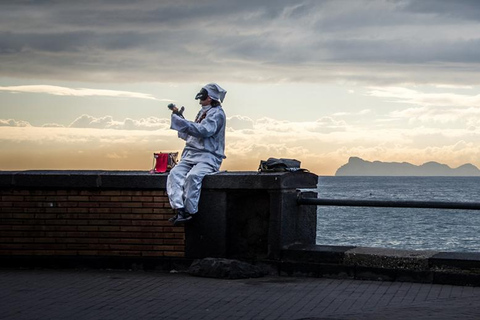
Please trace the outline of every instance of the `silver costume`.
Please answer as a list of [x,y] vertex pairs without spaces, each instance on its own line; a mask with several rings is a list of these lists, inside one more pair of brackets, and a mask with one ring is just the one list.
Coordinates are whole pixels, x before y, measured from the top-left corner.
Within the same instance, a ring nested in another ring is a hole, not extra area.
[[[167,179],[167,192],[171,207],[175,209],[179,209],[184,208],[189,214],[195,214],[198,210],[198,204],[200,196],[201,187],[204,176],[218,171],[225,156],[224,152],[225,148],[225,139],[226,117],[221,105],[214,107],[210,105],[202,107],[195,122],[188,121],[175,114],[172,114],[171,121],[171,129],[178,131],[178,137],[186,140],[186,145],[182,153],[181,159],[177,165],[171,170]],[[223,101],[226,92],[215,84],[210,84],[204,87],[207,90],[210,97],[218,101]]]

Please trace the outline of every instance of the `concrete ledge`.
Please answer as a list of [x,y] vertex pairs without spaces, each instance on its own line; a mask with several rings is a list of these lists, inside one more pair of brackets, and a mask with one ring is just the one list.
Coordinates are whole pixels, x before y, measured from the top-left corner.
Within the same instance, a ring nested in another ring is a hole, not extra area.
[[319,263],[340,264],[344,264],[345,253],[349,250],[357,248],[353,246],[330,246],[308,245],[302,245],[296,244],[291,246],[286,250],[283,251],[282,258],[289,261],[297,261]]
[[398,250],[382,248],[373,248],[357,247],[345,252],[345,257],[344,264],[349,265],[362,267],[386,269],[400,269],[417,270],[421,271],[429,269],[429,258],[438,253],[435,251],[420,251]]
[[399,250],[379,248],[323,246],[315,245],[295,245],[282,249],[282,259],[279,265],[280,273],[286,275],[338,278],[347,278],[367,280],[398,281],[476,286],[480,286],[480,253],[467,253],[428,251]]
[[[145,171],[70,171],[66,170],[46,171],[33,171],[0,171],[0,188],[68,188],[135,189],[165,189],[168,174],[151,174]],[[206,176],[203,183],[203,187],[209,189],[220,189],[224,190],[233,189],[251,189],[273,190],[285,188],[309,188],[316,185],[318,178],[315,174],[300,172],[291,173],[287,172],[271,173],[245,172],[230,172],[224,171],[215,174]]]
[[441,252],[434,255],[429,259],[430,267],[441,270],[444,269],[457,269],[466,271],[470,271],[476,273],[480,273],[480,253],[476,253],[448,252]]

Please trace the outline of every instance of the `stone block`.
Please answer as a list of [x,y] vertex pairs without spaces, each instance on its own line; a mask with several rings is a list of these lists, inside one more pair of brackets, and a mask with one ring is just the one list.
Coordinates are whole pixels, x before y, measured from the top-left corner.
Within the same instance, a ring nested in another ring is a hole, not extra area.
[[480,273],[480,253],[472,252],[441,252],[434,255],[429,258],[430,267],[435,270],[448,269],[468,270],[471,272]]
[[319,263],[342,264],[344,260],[345,252],[356,247],[353,246],[330,246],[310,245],[294,244],[282,250],[282,259],[292,261],[298,261]]
[[427,270],[429,269],[429,264],[428,259],[437,253],[436,251],[420,251],[402,250],[379,248],[370,248],[359,247],[352,249],[345,252],[345,258],[344,263],[347,265],[375,268],[394,269]]

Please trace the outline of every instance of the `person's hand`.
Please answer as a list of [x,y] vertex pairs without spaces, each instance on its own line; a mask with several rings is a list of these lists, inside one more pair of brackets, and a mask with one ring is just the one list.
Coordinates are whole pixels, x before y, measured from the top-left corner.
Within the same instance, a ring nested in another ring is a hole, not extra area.
[[173,113],[177,113],[178,111],[178,109],[175,104],[171,103],[169,104],[168,104],[167,108],[171,110]]
[[167,106],[172,112],[172,113],[177,115],[181,117],[182,118],[184,118],[183,113],[183,112],[185,108],[184,109],[183,105],[179,111],[178,108],[174,105],[176,104],[171,103]]

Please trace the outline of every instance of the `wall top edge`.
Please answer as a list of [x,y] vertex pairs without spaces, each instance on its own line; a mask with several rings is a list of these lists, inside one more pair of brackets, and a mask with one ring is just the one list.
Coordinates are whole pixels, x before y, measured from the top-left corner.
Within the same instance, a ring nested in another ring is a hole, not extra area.
[[[27,170],[25,171],[0,171],[0,188],[72,188],[117,189],[165,189],[168,174],[151,174],[147,171],[118,171],[96,170]],[[259,173],[255,171],[222,171],[211,175],[206,176],[203,183],[203,188],[210,189],[278,189],[301,188],[315,188],[319,179],[315,174],[304,172],[297,172]]]

